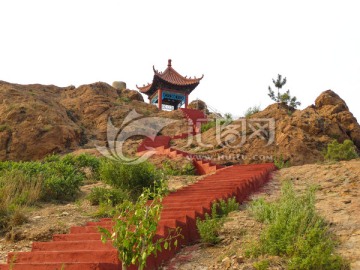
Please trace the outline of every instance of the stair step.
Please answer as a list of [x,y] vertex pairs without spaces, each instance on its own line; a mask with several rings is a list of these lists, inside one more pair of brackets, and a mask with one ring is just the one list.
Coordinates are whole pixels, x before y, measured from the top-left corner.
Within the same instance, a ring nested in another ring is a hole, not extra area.
[[74,251],[45,251],[27,252],[23,252],[9,253],[8,258],[8,263],[11,263],[13,260],[13,263],[43,263],[41,262],[50,263],[63,263],[70,262],[74,263],[81,262],[92,263],[97,262],[108,263],[112,263],[117,264],[118,262],[117,250],[98,250]]
[[75,234],[54,234],[53,236],[53,240],[56,241],[79,241],[86,240],[90,241],[97,240],[101,240],[101,234],[99,233],[79,233]]
[[18,263],[11,265],[0,265],[0,270],[65,270],[118,270],[121,268],[120,264],[108,263],[76,263],[72,262],[70,263]]
[[64,241],[42,242],[33,242],[32,247],[32,251],[58,251],[63,250],[67,251],[71,250],[73,251],[78,250],[76,251],[85,250],[111,250],[115,248],[108,242],[104,244],[99,240],[90,240],[88,241]]

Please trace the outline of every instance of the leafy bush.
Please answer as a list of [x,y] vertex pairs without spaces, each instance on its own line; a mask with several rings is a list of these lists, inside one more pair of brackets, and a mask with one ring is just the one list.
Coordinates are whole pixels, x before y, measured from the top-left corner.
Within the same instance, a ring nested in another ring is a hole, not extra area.
[[206,122],[201,124],[201,131],[202,133],[205,132],[210,129],[216,127],[216,121],[220,121],[219,124],[222,125],[230,123],[232,121],[232,117],[231,114],[226,114],[226,116],[227,118],[221,120],[219,119]]
[[254,266],[256,270],[265,270],[269,268],[269,261],[267,260],[261,260],[263,261],[256,262],[252,265]]
[[84,168],[91,168],[96,175],[98,173],[100,162],[97,158],[92,157],[88,155],[81,155],[77,156],[67,155],[62,158],[57,155],[53,155],[46,158],[42,161],[18,162],[8,161],[4,162],[0,162],[0,177],[3,177],[3,182],[11,182],[13,178],[16,178],[20,172],[30,181],[37,181],[36,179],[42,179],[40,198],[42,200],[72,200],[76,198],[81,184],[86,177],[84,170]]
[[260,107],[259,105],[255,105],[252,107],[250,107],[245,111],[244,115],[247,119],[248,118],[254,114],[260,112]]
[[201,126],[201,131],[202,133],[205,132],[210,129],[216,126],[216,121],[208,121],[210,122],[202,123]]
[[195,175],[196,173],[195,167],[194,166],[192,162],[190,161],[182,165],[182,167],[176,166],[176,164],[175,163],[170,161],[171,160],[167,160],[162,163],[162,169],[165,175],[167,176],[172,175],[172,176],[181,175]]
[[60,161],[66,164],[74,166],[77,170],[82,172],[87,179],[98,179],[99,175],[100,159],[94,156],[88,154],[84,154],[76,155],[68,154],[62,157],[55,155],[48,157],[47,161],[50,162],[60,162]]
[[218,204],[214,203],[211,210],[211,215],[210,215],[206,213],[204,218],[206,219],[202,220],[199,218],[197,218],[196,223],[201,239],[202,242],[205,243],[214,245],[218,243],[219,241],[219,232],[223,224],[224,220],[223,218],[217,216],[217,205]]
[[235,197],[231,197],[233,198],[230,198],[226,201],[221,199],[219,202],[218,207],[218,214],[221,216],[228,216],[229,213],[235,211],[239,210],[239,203],[237,202]]
[[103,203],[108,203],[113,206],[114,206],[123,202],[124,200],[129,198],[129,193],[120,189],[110,189],[102,187],[96,187],[91,190],[91,192],[88,197],[89,200],[92,205],[99,205],[100,203],[105,204]]
[[356,152],[356,148],[352,140],[346,140],[342,143],[340,143],[336,140],[333,140],[327,147],[327,151],[325,155],[325,159],[338,161],[341,160],[350,160],[358,157],[358,153]]
[[288,159],[286,162],[281,154],[280,157],[275,157],[274,160],[274,165],[279,169],[286,168],[290,167],[290,163]]
[[113,218],[116,213],[116,209],[111,203],[105,202],[100,202],[99,205],[98,209],[92,215],[93,217],[100,218]]
[[101,180],[115,188],[129,191],[131,196],[136,199],[142,192],[144,188],[151,187],[157,182],[162,179],[162,175],[160,171],[152,164],[148,162],[144,162],[137,164],[130,165],[116,161],[105,159],[100,162],[99,172]]
[[78,170],[72,165],[61,162],[57,162],[52,164],[48,163],[43,165],[43,171],[39,174],[44,176],[44,183],[42,193],[42,199],[46,201],[53,200],[64,200],[66,201],[75,199],[80,189],[80,187],[85,177],[83,173]]
[[263,254],[267,254],[277,256],[285,256],[288,260],[288,269],[345,269],[346,265],[339,255],[334,254],[335,243],[332,239],[325,222],[317,213],[315,209],[315,190],[312,186],[303,194],[297,195],[294,190],[291,182],[287,181],[282,185],[281,195],[278,201],[269,203],[262,199],[255,200],[250,204],[249,209],[253,216],[259,221],[268,224],[262,233],[259,242],[254,243],[247,251],[248,254],[256,257]]
[[[173,246],[177,247],[177,238],[180,236],[178,228],[166,237],[155,239],[155,237],[162,207],[162,203],[163,195],[166,189],[164,182],[160,181],[154,192],[147,188],[144,191],[134,203],[127,200],[117,206],[117,212],[114,221],[115,224],[111,231],[104,228],[100,228],[102,242],[109,240],[118,251],[118,256],[122,263],[122,269],[126,270],[129,265],[137,264],[139,269],[145,269],[147,258],[153,253],[156,257],[157,252],[163,249],[169,249]],[[153,200],[149,203],[149,199]]]
[[227,201],[223,200],[220,200],[219,203],[216,202],[212,204],[211,215],[206,213],[204,221],[197,217],[196,223],[202,242],[209,244],[216,245],[219,241],[219,232],[225,220],[224,218],[231,212],[239,209],[239,205],[236,201],[235,197],[227,199]]

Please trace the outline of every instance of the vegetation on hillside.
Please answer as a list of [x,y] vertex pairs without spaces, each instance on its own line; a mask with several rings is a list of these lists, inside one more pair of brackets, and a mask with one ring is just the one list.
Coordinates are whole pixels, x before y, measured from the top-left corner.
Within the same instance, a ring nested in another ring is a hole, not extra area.
[[232,197],[225,201],[221,199],[219,202],[213,202],[210,215],[206,213],[204,220],[197,218],[196,223],[202,242],[204,243],[213,245],[219,243],[219,233],[222,226],[226,218],[230,212],[235,211],[239,209],[239,205],[236,201],[236,197]]
[[260,237],[259,241],[253,243],[246,253],[250,256],[258,257],[265,254],[285,257],[287,261],[287,269],[347,269],[347,265],[340,256],[334,253],[336,243],[333,239],[333,235],[329,231],[326,222],[320,217],[315,208],[315,188],[310,186],[304,194],[298,194],[294,189],[291,181],[285,181],[282,186],[280,198],[274,202],[267,202],[262,198],[253,201],[250,205],[249,209],[253,216],[259,221],[266,224],[266,226]]
[[259,105],[255,105],[251,107],[250,107],[244,112],[244,116],[247,118],[251,117],[254,114],[260,112],[260,107]]
[[201,128],[201,133],[202,133],[212,128],[216,127],[217,123],[219,125],[225,125],[230,124],[233,120],[233,116],[229,113],[225,113],[223,118],[219,118],[217,119],[211,120],[205,123],[202,123]]
[[138,265],[138,269],[141,270],[145,268],[147,258],[152,254],[156,255],[162,248],[170,250],[172,246],[177,247],[178,238],[181,238],[179,228],[172,232],[166,237],[154,240],[157,230],[157,225],[160,219],[160,215],[162,208],[162,201],[163,197],[167,192],[167,187],[163,181],[159,181],[152,189],[146,187],[142,193],[135,202],[127,200],[117,206],[114,221],[115,224],[111,231],[104,228],[100,228],[103,243],[109,239],[117,250],[119,258],[122,263],[122,269],[126,270],[131,265]]
[[96,177],[99,165],[98,159],[88,155],[81,155],[77,156],[67,155],[62,158],[59,156],[51,156],[42,161],[16,162],[10,161],[0,162],[0,232],[7,231],[12,227],[20,224],[25,221],[24,208],[33,205],[40,201],[71,201],[75,200],[81,186],[85,180],[90,180]]
[[124,163],[104,158],[98,158],[87,154],[75,155],[68,154],[64,156],[54,155],[49,156],[42,161],[16,162],[10,161],[0,162],[0,233],[8,231],[15,226],[26,222],[26,212],[28,207],[36,205],[40,202],[52,202],[59,203],[77,200],[81,185],[88,183],[103,182],[102,186],[94,187],[87,198],[92,205],[99,205],[98,211],[93,215],[101,217],[108,217],[114,214],[115,206],[126,200],[136,201],[145,188],[152,188],[161,180],[171,175],[194,175],[194,166],[187,164],[180,168],[174,165],[171,161],[167,161],[162,168],[158,168],[149,162],[145,162],[135,165],[128,165]]
[[328,144],[327,149],[325,155],[325,159],[330,160],[336,161],[345,160],[350,160],[358,157],[359,156],[356,150],[356,148],[352,140],[346,140],[342,143],[340,143],[336,140],[335,140]]

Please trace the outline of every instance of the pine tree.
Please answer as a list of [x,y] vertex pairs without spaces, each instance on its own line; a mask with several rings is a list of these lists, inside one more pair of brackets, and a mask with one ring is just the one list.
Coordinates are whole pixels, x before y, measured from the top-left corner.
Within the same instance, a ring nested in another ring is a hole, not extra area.
[[269,91],[268,96],[273,100],[278,103],[283,103],[294,109],[298,106],[302,105],[301,104],[297,99],[295,96],[291,98],[290,91],[291,90],[287,90],[285,93],[281,94],[280,89],[285,85],[287,81],[286,77],[282,78],[282,75],[278,74],[277,80],[273,79],[272,80],[274,85],[277,89],[277,93],[275,96],[275,93],[269,85],[268,89]]

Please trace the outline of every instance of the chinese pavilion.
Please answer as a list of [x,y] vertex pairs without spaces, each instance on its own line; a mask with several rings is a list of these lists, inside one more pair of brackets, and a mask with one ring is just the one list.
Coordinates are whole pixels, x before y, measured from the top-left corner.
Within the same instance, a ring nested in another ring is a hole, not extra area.
[[180,75],[179,73],[172,68],[171,59],[168,59],[168,66],[166,70],[162,72],[157,71],[153,65],[154,74],[153,81],[147,85],[141,87],[137,86],[140,92],[147,95],[151,104],[157,104],[159,109],[174,110],[179,108],[184,105],[186,109],[188,105],[188,97],[191,92],[197,87],[203,77],[198,78],[194,77],[194,78],[189,77]]

